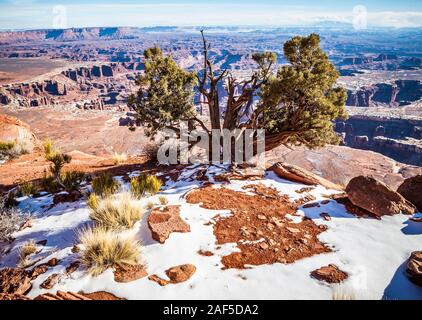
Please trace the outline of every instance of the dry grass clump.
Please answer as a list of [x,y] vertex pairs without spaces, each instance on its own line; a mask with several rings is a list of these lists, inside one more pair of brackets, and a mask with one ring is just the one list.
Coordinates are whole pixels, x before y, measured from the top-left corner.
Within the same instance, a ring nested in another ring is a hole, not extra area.
[[129,193],[125,193],[120,195],[111,196],[104,198],[99,198],[96,194],[91,194],[87,202],[88,205],[91,211],[90,217],[97,225],[109,230],[120,230],[129,229],[133,227],[135,223],[141,219],[143,214],[142,210]]
[[147,209],[149,210],[153,208],[155,204],[153,203],[155,202],[149,201],[146,206]]
[[61,179],[62,183],[64,186],[66,191],[75,191],[79,190],[81,185],[85,178],[85,173],[80,171],[69,171],[62,174],[61,175]]
[[14,207],[10,207],[8,206],[12,201],[14,199],[2,198],[0,200],[0,242],[6,241],[9,242],[13,240],[12,234],[18,231],[28,218],[27,214],[23,213],[18,209]]
[[119,183],[109,174],[105,173],[104,173],[92,179],[92,185],[93,191],[96,195],[104,197],[110,196],[117,192],[120,187]]
[[117,165],[126,162],[128,159],[128,157],[126,153],[120,153],[114,152],[113,157],[112,157],[114,165]]
[[168,199],[164,196],[160,196],[159,199],[160,204],[163,205],[167,205],[168,203]]
[[24,182],[19,185],[19,190],[22,195],[26,196],[30,196],[35,194],[38,192],[38,188],[34,183],[27,181],[25,182]]
[[156,176],[150,175],[140,175],[140,176],[132,178],[130,182],[131,186],[131,190],[133,195],[138,198],[142,197],[147,193],[154,195],[159,192],[160,188],[162,187],[162,183],[160,179],[159,180]]
[[82,256],[82,263],[88,268],[90,273],[94,276],[98,276],[107,269],[116,265],[128,264],[133,265],[139,263],[141,248],[140,243],[132,237],[124,237],[102,227],[97,227],[93,228],[88,228],[80,231],[78,235],[79,241],[83,245]]
[[332,296],[332,300],[356,300],[356,296],[354,290],[348,288],[340,287],[336,287],[333,289]]
[[27,242],[19,249],[19,266],[24,268],[25,267],[29,264],[28,257],[32,254],[36,253],[37,251],[36,245],[34,241],[32,240],[31,240]]
[[6,160],[14,158],[19,156],[23,154],[27,154],[32,152],[33,150],[33,143],[28,139],[16,139],[18,140],[10,141],[0,141],[0,160]]

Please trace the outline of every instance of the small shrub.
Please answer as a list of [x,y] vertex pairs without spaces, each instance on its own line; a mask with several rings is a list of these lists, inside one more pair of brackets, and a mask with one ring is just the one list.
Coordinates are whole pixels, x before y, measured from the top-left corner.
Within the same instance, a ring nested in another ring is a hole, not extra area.
[[90,218],[98,225],[106,229],[115,230],[123,230],[132,228],[136,222],[142,218],[142,209],[134,201],[130,194],[126,193],[124,194],[100,199],[95,195],[90,196],[88,200],[88,205],[91,210]]
[[113,160],[114,165],[117,165],[125,162],[129,159],[128,158],[127,154],[123,153],[118,154],[120,153],[115,152],[112,158]]
[[19,156],[23,154],[27,154],[32,152],[33,148],[33,146],[32,142],[28,139],[16,139],[18,140],[3,142],[5,141],[0,141],[0,160],[6,160],[14,158]]
[[35,194],[38,192],[38,188],[37,187],[34,183],[27,181],[20,184],[19,189],[20,193],[25,196],[30,196]]
[[168,199],[164,196],[160,196],[159,199],[161,205],[167,205],[168,203]]
[[[0,199],[0,242],[6,241],[9,242],[13,239],[12,234],[18,231],[28,218],[27,214],[23,213],[15,207],[7,207],[6,205],[7,199]],[[8,201],[10,202],[10,198]]]
[[14,147],[16,143],[13,141],[0,141],[0,152],[7,152],[9,151]]
[[155,195],[160,189],[162,185],[162,182],[157,177],[150,175],[140,175],[140,176],[132,178],[130,182],[131,186],[131,190],[133,195],[138,198],[140,198],[146,194],[146,193],[150,193],[151,195]]
[[81,185],[85,178],[85,174],[84,172],[76,171],[69,171],[61,175],[61,180],[67,192],[76,191],[80,190],[80,185]]
[[51,155],[53,154],[54,150],[53,144],[51,140],[49,139],[47,139],[43,141],[43,145],[44,153],[46,158]]
[[65,164],[69,164],[70,163],[72,158],[70,155],[58,152],[54,152],[46,156],[46,161],[47,159],[50,163],[51,161],[50,170],[51,174],[60,182],[61,176],[61,172]]
[[102,227],[97,227],[93,228],[88,228],[79,232],[78,238],[83,247],[81,254],[83,264],[88,268],[90,273],[94,276],[98,276],[107,269],[116,265],[128,264],[133,265],[139,262],[141,247],[140,243],[135,239],[131,237],[124,237]]
[[20,139],[16,140],[14,148],[12,148],[12,152],[14,153],[14,156],[18,156],[24,154],[28,154],[32,152],[33,150],[33,143],[28,139]]
[[24,268],[25,267],[28,265],[28,257],[32,254],[36,253],[37,251],[36,245],[34,241],[33,240],[26,242],[19,250],[19,266]]
[[151,201],[149,201],[146,206],[147,209],[149,210],[153,208],[155,204]]
[[60,188],[60,187],[56,180],[53,176],[47,176],[46,172],[44,175],[44,177],[41,181],[41,188],[45,191],[52,194],[58,192]]
[[92,184],[93,192],[97,195],[104,197],[110,196],[117,192],[120,187],[119,183],[109,174],[105,173],[103,173],[97,177],[92,180]]

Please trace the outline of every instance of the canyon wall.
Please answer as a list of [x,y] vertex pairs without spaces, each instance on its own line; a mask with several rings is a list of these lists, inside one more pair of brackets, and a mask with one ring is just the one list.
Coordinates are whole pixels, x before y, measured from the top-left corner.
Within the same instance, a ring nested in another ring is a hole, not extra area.
[[422,120],[394,119],[360,116],[352,116],[346,121],[340,121],[336,122],[335,131],[342,135],[344,144],[353,148],[375,151],[390,157],[396,160],[404,163],[422,166]]

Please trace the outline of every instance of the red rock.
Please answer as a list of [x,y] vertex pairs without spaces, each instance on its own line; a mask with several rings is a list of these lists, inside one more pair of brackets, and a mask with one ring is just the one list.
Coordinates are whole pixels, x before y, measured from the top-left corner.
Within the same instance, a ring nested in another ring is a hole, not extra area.
[[180,216],[180,206],[166,206],[168,207],[154,209],[151,213],[148,219],[148,226],[151,231],[153,239],[163,244],[168,238],[171,233],[176,232],[190,232],[190,227]]
[[348,278],[348,274],[342,271],[336,266],[332,264],[330,264],[330,265],[322,267],[318,269],[311,272],[311,276],[317,279],[317,280],[324,281],[330,283],[339,283],[343,281]]
[[399,193],[405,198],[409,201],[416,206],[419,212],[422,212],[422,175],[417,175],[417,176],[410,178],[406,179],[399,187],[397,191]]
[[42,264],[33,268],[30,273],[30,276],[32,280],[36,279],[39,275],[43,274],[48,271],[49,266],[46,264]]
[[55,273],[55,274],[50,275],[40,286],[42,288],[46,289],[50,289],[54,287],[58,282],[60,279],[60,274]]
[[66,274],[69,275],[76,271],[79,267],[81,263],[80,261],[76,261],[72,262],[67,268],[66,266]]
[[20,295],[24,295],[30,291],[32,287],[28,273],[24,270],[21,269],[5,268],[0,270],[0,293],[16,294]]
[[121,283],[125,283],[138,280],[139,279],[146,277],[148,274],[143,265],[130,265],[127,264],[123,265],[117,265],[115,266],[114,275],[114,280],[117,282]]
[[414,214],[416,211],[416,207],[403,197],[403,196],[396,192],[380,181],[372,177],[359,176],[351,180],[346,188],[346,192],[350,201],[355,205],[368,211],[378,216],[401,214]]
[[21,300],[31,300],[30,298],[24,295],[17,294],[1,293],[0,294],[0,301],[5,300],[3,301]]
[[165,286],[170,283],[169,281],[161,278],[154,274],[155,275],[150,275],[148,278],[148,279],[157,283],[161,286]]
[[108,292],[102,291],[97,291],[99,292],[85,293],[80,293],[80,295],[82,295],[92,300],[113,301],[116,300],[126,300],[123,298],[121,298],[114,295]]
[[215,255],[210,251],[199,250],[198,253],[200,255],[208,257]]
[[170,278],[170,282],[173,283],[178,283],[186,281],[195,273],[196,269],[195,265],[189,264],[184,264],[186,265],[181,265],[173,267],[167,270],[166,271],[166,275]]
[[407,263],[406,270],[407,275],[410,280],[414,283],[420,286],[422,286],[422,251],[417,251],[412,253]]
[[58,260],[57,258],[53,258],[51,259],[46,263],[51,267],[53,267],[57,265],[59,261]]

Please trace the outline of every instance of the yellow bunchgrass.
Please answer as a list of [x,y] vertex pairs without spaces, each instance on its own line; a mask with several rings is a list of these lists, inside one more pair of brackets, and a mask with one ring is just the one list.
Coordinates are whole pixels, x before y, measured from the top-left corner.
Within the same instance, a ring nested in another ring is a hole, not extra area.
[[92,179],[92,186],[94,193],[100,196],[105,197],[110,196],[117,192],[120,187],[119,183],[109,174],[105,173],[104,173]]
[[160,204],[163,205],[167,205],[168,203],[168,199],[164,196],[160,196],[159,199]]
[[126,162],[128,159],[128,157],[126,153],[119,153],[115,152],[113,155],[112,160],[113,158],[114,165],[117,165]]
[[138,264],[140,260],[141,246],[140,242],[133,237],[127,237],[115,233],[102,227],[95,227],[93,228],[88,228],[78,231],[78,237],[79,241],[83,248],[81,252],[82,263],[87,267],[89,271],[93,276],[97,276],[104,272],[108,268],[118,265],[126,264],[133,265]]
[[154,195],[159,192],[160,188],[162,187],[162,183],[160,179],[159,180],[156,176],[150,175],[143,175],[136,177],[132,178],[130,182],[131,186],[131,191],[134,196],[138,198],[144,197],[143,196],[147,193],[151,194],[149,195]]
[[24,244],[19,248],[19,266],[24,268],[25,267],[29,264],[28,257],[32,254],[36,253],[37,251],[36,245],[34,241],[32,239]]
[[87,204],[90,209],[90,217],[97,225],[109,230],[123,230],[132,228],[136,222],[142,218],[143,213],[141,207],[131,195],[130,193],[122,194],[101,198],[92,193],[87,201]]

